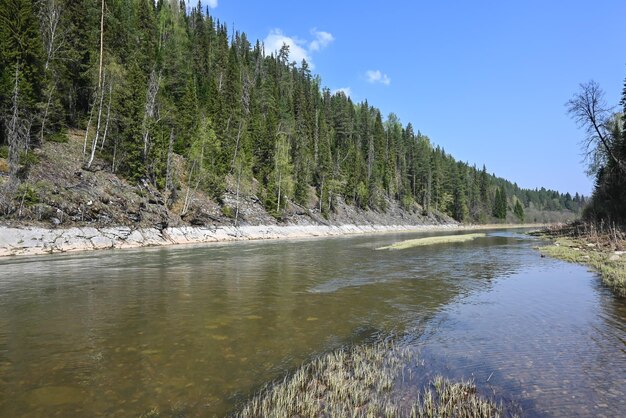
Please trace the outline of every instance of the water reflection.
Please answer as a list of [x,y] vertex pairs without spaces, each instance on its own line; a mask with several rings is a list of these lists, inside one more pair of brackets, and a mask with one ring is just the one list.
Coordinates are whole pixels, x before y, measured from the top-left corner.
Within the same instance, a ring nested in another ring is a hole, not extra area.
[[[139,415],[154,407],[165,413],[174,411],[190,415],[222,415],[266,382],[278,378],[313,356],[334,348],[395,333],[413,335],[406,340],[421,350],[440,372],[487,381],[510,397],[517,397],[527,410],[552,414],[563,409],[564,399],[553,394],[565,391],[581,398],[574,405],[600,408],[600,412],[624,411],[624,405],[613,398],[624,393],[624,304],[613,299],[584,268],[540,258],[525,236],[500,231],[471,242],[393,251],[374,251],[379,247],[418,236],[405,234],[279,242],[258,242],[106,252],[0,261],[0,416],[66,416]],[[605,402],[615,406],[602,409]]]

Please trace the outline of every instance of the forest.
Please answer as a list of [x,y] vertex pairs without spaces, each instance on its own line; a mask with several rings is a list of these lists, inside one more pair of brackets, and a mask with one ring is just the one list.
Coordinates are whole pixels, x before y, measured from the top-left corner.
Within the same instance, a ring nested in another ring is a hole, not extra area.
[[[404,124],[392,113],[386,116],[366,101],[355,103],[341,91],[333,94],[311,70],[307,62],[291,62],[287,45],[277,51],[266,51],[262,42],[249,40],[244,32],[231,30],[198,2],[196,7],[172,0],[0,0],[0,163],[0,171],[7,180],[3,184],[2,212],[9,215],[16,207],[12,200],[34,159],[31,152],[47,141],[64,142],[69,129],[79,129],[83,136],[84,170],[105,170],[134,182],[145,181],[162,191],[170,204],[185,197],[185,189],[201,190],[219,202],[226,189],[256,195],[267,211],[279,219],[289,200],[330,217],[338,200],[360,207],[383,212],[390,201],[396,200],[403,208],[442,213],[462,222],[485,222],[510,218],[523,222],[531,211],[580,211],[587,198],[544,189],[524,189],[481,168],[457,160],[410,123]],[[608,168],[597,173],[601,183]],[[179,155],[185,164],[173,164]]]

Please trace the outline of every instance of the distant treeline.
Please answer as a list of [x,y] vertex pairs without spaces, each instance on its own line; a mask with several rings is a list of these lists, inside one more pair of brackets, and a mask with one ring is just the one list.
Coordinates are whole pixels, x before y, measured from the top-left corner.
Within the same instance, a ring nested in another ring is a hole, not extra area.
[[[76,127],[86,130],[84,152],[86,169],[98,164],[131,180],[147,179],[175,199],[181,183],[202,189],[219,200],[227,187],[241,189],[241,193],[255,193],[269,211],[279,217],[288,199],[330,214],[339,198],[360,207],[384,210],[392,198],[408,209],[418,203],[424,212],[439,211],[462,221],[483,221],[506,218],[508,212],[523,220],[525,211],[579,211],[586,199],[545,189],[527,190],[452,157],[409,124],[403,125],[393,113],[384,118],[378,109],[365,102],[355,103],[343,93],[331,93],[305,62],[291,62],[287,45],[279,51],[265,51],[262,42],[250,42],[244,32],[231,31],[200,6],[188,9],[183,1],[123,0],[0,0],[0,144],[4,144],[12,180],[20,181],[20,159],[27,150],[48,141],[64,141],[67,128]],[[175,164],[176,154],[184,157],[185,165]]]

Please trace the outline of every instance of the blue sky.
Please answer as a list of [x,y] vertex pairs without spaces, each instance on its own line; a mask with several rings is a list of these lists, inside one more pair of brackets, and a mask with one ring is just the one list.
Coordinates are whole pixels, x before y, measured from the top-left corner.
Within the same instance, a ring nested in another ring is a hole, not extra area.
[[482,1],[421,1],[358,1],[336,0],[299,1],[209,0],[202,3],[210,6],[212,15],[233,28],[246,32],[251,40],[262,39],[267,46],[291,42],[292,58],[307,57],[324,85],[332,90],[346,89],[354,101],[366,100],[386,114],[394,111],[405,125],[409,122],[456,158],[479,166],[486,165],[489,171],[529,188],[544,187],[564,192],[590,194],[593,182],[585,174],[579,144],[582,133],[566,113],[564,104],[577,90],[579,83],[594,79],[604,88],[609,104],[618,105],[626,73],[625,0],[565,1]]

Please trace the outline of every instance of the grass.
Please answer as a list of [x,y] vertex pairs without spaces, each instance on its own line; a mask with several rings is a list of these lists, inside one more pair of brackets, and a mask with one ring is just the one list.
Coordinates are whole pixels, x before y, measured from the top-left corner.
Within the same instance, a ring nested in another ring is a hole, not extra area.
[[553,245],[538,248],[542,254],[566,261],[573,262],[590,266],[597,270],[601,275],[603,283],[609,287],[617,296],[626,297],[626,242],[626,234],[615,226],[588,224],[571,224],[540,231],[536,235],[552,239]]
[[485,237],[486,233],[473,233],[471,234],[439,236],[414,239],[399,242],[388,246],[377,248],[379,250],[399,250],[422,246],[449,243],[454,243],[470,241],[480,237]]
[[437,377],[425,388],[420,389],[408,386],[400,386],[408,366],[415,359],[412,351],[395,347],[387,343],[381,343],[376,345],[362,346],[335,351],[303,366],[290,376],[264,389],[243,406],[235,416],[242,418],[255,417],[308,417],[331,416],[360,417],[393,417],[397,416],[426,417],[497,417],[504,415],[503,406],[478,396],[475,386],[470,382],[453,383],[442,377]]
[[571,262],[588,265],[594,268],[601,274],[603,283],[613,290],[619,297],[626,297],[626,255],[611,251],[607,251],[583,239],[563,238],[556,239],[553,245],[540,248],[541,253],[551,257]]

